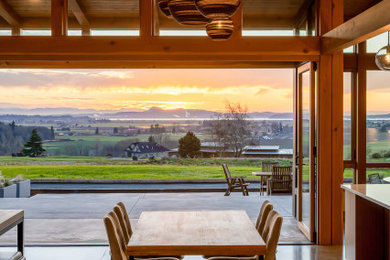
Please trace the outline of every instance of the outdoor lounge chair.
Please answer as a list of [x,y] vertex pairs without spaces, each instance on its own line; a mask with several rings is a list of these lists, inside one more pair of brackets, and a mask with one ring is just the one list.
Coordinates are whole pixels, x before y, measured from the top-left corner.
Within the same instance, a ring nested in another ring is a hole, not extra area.
[[245,197],[249,195],[248,191],[247,186],[249,186],[249,183],[245,183],[244,178],[245,177],[232,177],[228,168],[226,164],[224,164],[222,165],[226,179],[228,186],[228,187],[225,193],[225,196],[229,196],[232,191],[236,189],[240,189]]
[[372,173],[374,174],[369,174],[368,177],[368,183],[371,184],[385,184],[390,183],[384,180],[383,179],[380,175],[379,173]]
[[291,193],[292,191],[292,175],[291,177],[292,167],[290,166],[274,166],[272,172],[272,177],[269,179],[267,185],[271,196],[273,192],[286,193]]
[[[272,209],[267,218],[265,229],[267,232],[262,237],[266,244],[266,254],[260,259],[269,260],[275,260],[276,251],[279,238],[281,230],[283,219],[278,212]],[[207,258],[207,260],[259,260],[259,256],[216,256]]]

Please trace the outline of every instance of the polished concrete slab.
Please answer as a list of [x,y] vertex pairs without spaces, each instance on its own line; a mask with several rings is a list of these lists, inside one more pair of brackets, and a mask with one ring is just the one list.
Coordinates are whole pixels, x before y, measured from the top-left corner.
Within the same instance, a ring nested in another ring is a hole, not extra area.
[[[28,260],[70,260],[68,259],[77,260],[88,260],[92,259],[97,260],[110,260],[109,248],[106,246],[72,246],[70,247],[25,247],[25,255]],[[279,245],[277,251],[276,259],[303,260],[340,260],[344,259],[343,246],[324,246],[304,245],[297,246]],[[202,260],[202,256],[185,256],[184,260]],[[0,247],[0,251],[10,251],[15,249]]]
[[[68,244],[96,244],[107,245],[107,239],[102,219],[118,201],[124,201],[133,225],[135,225],[142,211],[153,210],[223,210],[238,209],[246,211],[252,221],[256,220],[262,202],[267,199],[273,203],[276,210],[284,217],[284,221],[280,238],[280,243],[309,243],[297,227],[296,221],[292,216],[292,201],[291,196],[260,196],[256,194],[246,197],[236,192],[227,198],[223,193],[111,193],[107,194],[42,194],[26,199],[1,199],[0,209],[25,209],[25,241],[27,245]],[[0,244],[13,244],[17,235],[15,228],[0,237]]]

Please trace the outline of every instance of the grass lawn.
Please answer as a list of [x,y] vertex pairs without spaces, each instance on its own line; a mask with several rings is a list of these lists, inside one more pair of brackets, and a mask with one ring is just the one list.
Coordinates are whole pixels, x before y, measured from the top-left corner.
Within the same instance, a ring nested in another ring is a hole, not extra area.
[[[227,162],[233,176],[244,176],[247,178],[257,178],[252,176],[251,172],[256,171],[261,171],[261,164],[262,160],[256,159],[175,159],[157,160],[156,162],[142,161],[133,161],[125,158],[85,157],[61,156],[36,158],[20,157],[15,158],[9,157],[0,157],[0,170],[5,177],[13,177],[21,173],[26,178],[58,178],[75,179],[79,178],[86,179],[191,179],[224,178],[224,174],[220,165]],[[282,165],[288,165],[290,160],[280,160]]]
[[[39,179],[45,178],[72,179],[179,179],[196,179],[225,178],[220,164],[227,163],[233,175],[248,178],[258,178],[252,176],[251,172],[256,171],[261,171],[261,159],[200,159],[168,159],[151,162],[145,160],[135,161],[125,158],[88,157],[66,156],[58,156],[37,158],[1,156],[0,159],[0,170],[5,177],[12,177],[21,174],[26,178]],[[368,169],[366,174],[375,173],[379,173],[385,177],[390,176],[390,169]],[[352,178],[352,169],[345,169],[344,178]],[[305,166],[303,170],[304,179],[308,179],[308,166]],[[290,160],[278,160],[283,165],[288,165]]]

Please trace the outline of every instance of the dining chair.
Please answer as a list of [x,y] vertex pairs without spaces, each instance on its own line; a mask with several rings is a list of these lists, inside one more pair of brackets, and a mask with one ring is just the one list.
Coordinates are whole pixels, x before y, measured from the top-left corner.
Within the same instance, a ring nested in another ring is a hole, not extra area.
[[[109,212],[104,219],[106,225],[106,229],[110,246],[112,260],[122,260],[123,255],[123,254],[127,257],[123,259],[129,260],[129,257],[127,255],[127,245],[129,242],[132,235],[132,232],[130,223],[126,209],[123,203],[119,202],[118,204],[114,206],[113,211]],[[179,260],[183,258],[182,256],[168,256],[164,257],[156,256],[142,256],[134,258],[137,260]],[[126,228],[130,226],[130,229]],[[112,235],[114,231],[115,235]],[[108,218],[106,221],[106,217]]]
[[130,222],[129,216],[128,215],[127,210],[124,203],[122,202],[118,202],[117,204],[122,210],[124,218],[124,221],[130,238],[131,236],[133,232],[132,233],[132,228]]
[[262,205],[260,209],[258,217],[255,225],[257,230],[258,230],[259,234],[262,234],[264,229],[265,223],[267,219],[268,215],[273,208],[273,205],[267,200],[265,200]]
[[111,260],[129,260],[129,257],[127,256],[126,249],[126,244],[123,238],[123,235],[121,230],[119,221],[115,214],[116,213],[110,212],[104,217],[104,222],[108,238],[110,248],[111,256]]
[[124,241],[125,239],[126,245],[128,243],[132,234],[131,233],[131,229],[129,233],[129,231],[125,222],[126,222],[125,218],[126,218],[127,213],[124,213],[122,209],[122,208],[117,205],[115,205],[113,209],[113,211],[116,215],[119,221],[122,232],[124,236]]
[[266,251],[265,255],[260,258],[257,256],[216,256],[207,258],[207,260],[257,260],[261,259],[266,260],[275,260],[276,254],[277,245],[279,240],[283,219],[275,210],[271,210],[271,211],[267,218],[266,224],[268,232],[263,237],[263,239],[266,244]]

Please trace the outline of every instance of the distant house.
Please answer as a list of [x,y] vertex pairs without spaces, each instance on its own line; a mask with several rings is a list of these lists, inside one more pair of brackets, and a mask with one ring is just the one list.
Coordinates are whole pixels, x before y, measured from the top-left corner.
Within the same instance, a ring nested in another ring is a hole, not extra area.
[[[201,144],[200,153],[200,157],[203,158],[224,157],[230,157],[234,156],[234,151],[231,149],[224,149],[224,145],[217,143],[219,142],[202,142]],[[178,147],[170,150],[169,155],[171,157],[179,157],[178,151]]]
[[140,159],[141,158],[167,157],[168,155],[169,149],[161,145],[154,142],[134,142],[136,143],[132,143],[129,147],[125,149],[125,155],[128,157]]
[[258,157],[267,158],[291,158],[293,155],[293,149],[280,149],[280,147],[276,145],[261,145],[257,146],[245,146],[242,153],[242,157],[255,157],[260,158]]
[[[261,145],[259,146],[245,146],[241,155],[241,157],[269,158],[292,158],[293,153],[293,149],[282,149],[278,146],[274,145]],[[200,151],[202,158],[223,157],[229,158],[234,157],[234,149],[224,149],[223,145],[216,142],[202,142]],[[174,157],[178,157],[178,148],[170,150],[169,156]]]

